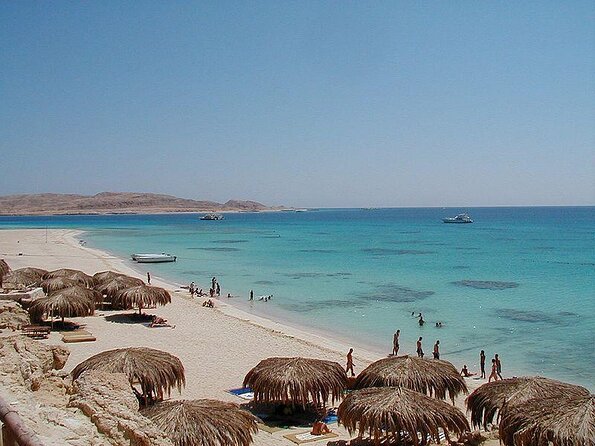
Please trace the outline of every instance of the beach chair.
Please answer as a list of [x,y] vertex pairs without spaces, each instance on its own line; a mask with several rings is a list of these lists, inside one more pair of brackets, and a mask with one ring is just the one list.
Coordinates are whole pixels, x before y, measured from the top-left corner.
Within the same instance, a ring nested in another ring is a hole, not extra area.
[[51,331],[50,327],[37,325],[25,325],[21,327],[22,333],[27,336],[36,339],[47,339]]
[[89,332],[85,330],[73,330],[75,331],[61,332],[62,336],[62,342],[66,343],[91,342],[97,339]]

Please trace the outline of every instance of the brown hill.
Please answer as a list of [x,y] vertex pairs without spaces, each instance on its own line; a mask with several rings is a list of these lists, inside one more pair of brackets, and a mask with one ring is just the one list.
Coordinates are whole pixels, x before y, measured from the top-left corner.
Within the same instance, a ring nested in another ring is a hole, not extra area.
[[35,194],[0,196],[0,215],[48,215],[71,214],[143,213],[186,212],[254,211],[260,211],[273,209],[257,202],[249,201],[230,200],[223,204],[211,201],[200,201],[180,198],[168,195],[147,193],[135,193],[104,192],[91,196],[68,194]]

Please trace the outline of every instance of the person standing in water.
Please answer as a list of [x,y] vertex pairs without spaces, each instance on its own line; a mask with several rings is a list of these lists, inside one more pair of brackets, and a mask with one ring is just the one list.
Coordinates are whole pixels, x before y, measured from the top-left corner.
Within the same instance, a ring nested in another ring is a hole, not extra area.
[[355,375],[353,367],[354,367],[352,355],[353,351],[353,347],[352,349],[351,347],[347,355],[346,374],[347,372],[351,372],[351,376],[354,377]]
[[151,277],[150,272],[147,272],[147,282],[150,286],[151,282]]
[[433,348],[433,358],[436,359],[440,359],[440,355],[439,348],[440,341],[438,340],[437,340]]
[[417,342],[417,353],[418,357],[422,358],[424,357],[424,353],[422,347],[422,337],[419,337],[418,341]]
[[254,295],[253,290],[250,290],[249,296],[249,300],[252,301],[254,297]]
[[481,350],[480,355],[480,370],[481,372],[480,377],[484,379],[486,378],[485,369],[485,354],[484,350]]
[[496,372],[500,380],[502,380],[503,379],[501,373],[502,369],[501,362],[499,358],[498,354],[495,354],[495,359],[494,357],[496,364]]
[[400,330],[398,330],[394,333],[393,340],[393,355],[396,356],[398,355],[399,348],[399,344]]
[[216,293],[217,297],[219,297],[221,292],[221,289],[219,284],[217,281],[216,286]]

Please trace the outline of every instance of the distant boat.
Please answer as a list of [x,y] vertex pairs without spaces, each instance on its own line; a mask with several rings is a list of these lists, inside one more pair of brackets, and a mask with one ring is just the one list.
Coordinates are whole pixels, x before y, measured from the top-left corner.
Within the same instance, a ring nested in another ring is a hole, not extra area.
[[461,214],[459,214],[454,217],[448,218],[444,218],[441,220],[445,223],[451,223],[460,224],[469,223],[473,223],[473,220],[465,213]]
[[208,221],[215,220],[222,220],[225,218],[222,216],[224,215],[211,213],[212,214],[207,214],[201,217],[200,216],[200,220],[210,220]]
[[132,259],[138,263],[154,263],[175,262],[177,257],[170,254],[163,253],[159,254],[148,254],[145,253],[141,254],[131,254]]

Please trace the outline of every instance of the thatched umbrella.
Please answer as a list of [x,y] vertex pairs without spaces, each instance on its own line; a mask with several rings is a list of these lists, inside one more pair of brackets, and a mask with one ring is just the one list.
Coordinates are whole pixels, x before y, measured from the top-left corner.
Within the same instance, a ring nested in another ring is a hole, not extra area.
[[3,281],[3,287],[7,289],[21,289],[34,286],[38,286],[41,280],[38,276],[34,275],[22,270],[13,270],[4,276]]
[[573,396],[567,395],[533,399],[521,405],[506,405],[503,410],[499,428],[500,440],[507,446],[547,446],[551,444],[555,446],[595,446],[595,395],[587,394],[588,395]]
[[119,305],[127,309],[133,309],[135,306],[139,308],[139,314],[141,314],[143,308],[156,305],[164,305],[171,302],[171,296],[168,291],[159,287],[143,285],[122,289],[113,296],[112,301],[114,304]]
[[104,282],[109,281],[117,277],[125,275],[114,271],[103,271],[94,274],[93,277],[98,285],[102,284]]
[[54,292],[62,289],[71,287],[79,285],[79,282],[75,281],[75,280],[64,277],[54,277],[43,280],[40,285],[46,294],[50,294]]
[[345,371],[341,365],[332,361],[297,357],[292,358],[276,357],[263,360],[245,375],[243,387],[250,387],[254,392],[254,398],[256,402],[280,402],[287,404],[300,405],[304,408],[310,400],[316,405],[325,404],[330,397],[333,402],[341,397],[346,386],[347,378]]
[[42,320],[44,315],[48,315],[53,318],[56,315],[61,317],[63,323],[65,317],[69,317],[86,316],[92,314],[94,310],[94,302],[90,300],[85,296],[77,295],[64,295],[60,292],[56,292],[47,297],[36,299],[31,305],[28,310],[32,318],[36,320]]
[[471,393],[466,400],[467,410],[471,412],[471,421],[474,426],[487,428],[488,424],[493,423],[497,413],[501,410],[505,403],[511,404],[522,404],[536,397],[558,396],[569,395],[574,396],[589,395],[589,391],[582,387],[542,377],[520,377],[506,379],[484,384]]
[[14,271],[18,271],[32,276],[38,278],[40,282],[42,280],[44,275],[48,273],[48,271],[44,269],[40,268],[32,267],[23,267],[25,268],[20,268]]
[[136,348],[127,348],[105,351],[95,355],[77,365],[71,373],[74,381],[86,370],[97,370],[114,373],[125,373],[132,385],[139,383],[141,389],[141,395],[146,401],[152,399],[162,400],[164,393],[170,394],[172,388],[177,387],[179,392],[185,383],[184,367],[178,358],[166,352],[150,348],[140,347]]
[[459,394],[468,392],[465,382],[453,365],[448,361],[418,358],[419,357],[403,356],[395,356],[381,359],[371,364],[359,374],[354,385],[356,389],[371,387],[394,386],[403,387],[441,399],[446,399],[446,393],[454,404],[454,398]]
[[10,267],[7,262],[3,259],[0,259],[0,286],[2,286],[3,280],[4,275],[5,275],[10,271]]
[[106,280],[95,286],[95,289],[103,295],[107,295],[108,297],[112,298],[120,291],[129,288],[144,285],[144,283],[141,279],[135,278],[128,276],[120,275],[122,276],[117,276],[108,281]]
[[142,411],[143,415],[151,419],[168,436],[175,446],[247,446],[253,441],[252,435],[257,433],[257,418],[249,412],[241,409],[237,404],[205,399],[197,400],[171,400],[158,403]]
[[44,280],[57,277],[61,277],[71,279],[76,281],[89,288],[92,288],[96,283],[94,278],[81,271],[72,269],[59,269],[47,273],[43,276]]
[[[439,441],[439,429],[443,430],[448,437],[449,431],[457,435],[469,430],[469,424],[464,414],[458,409],[445,402],[427,396],[415,391],[400,387],[377,387],[354,391],[345,398],[338,408],[338,416],[340,421],[348,430],[350,434],[357,431],[360,437],[367,433],[379,445],[382,438],[393,438],[398,445],[401,441],[410,441],[415,445],[427,443],[428,439]],[[421,441],[417,436],[421,433]]]
[[101,294],[97,290],[89,289],[79,285],[69,287],[65,288],[56,291],[50,294],[51,296],[58,295],[58,294],[66,298],[79,297],[84,297],[93,302],[94,303],[101,302],[102,298]]

